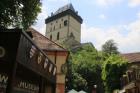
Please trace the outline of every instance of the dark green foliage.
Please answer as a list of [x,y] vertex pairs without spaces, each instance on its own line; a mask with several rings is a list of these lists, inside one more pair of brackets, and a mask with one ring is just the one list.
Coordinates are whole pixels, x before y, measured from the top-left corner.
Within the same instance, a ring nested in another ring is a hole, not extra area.
[[126,61],[118,55],[109,55],[111,56],[107,59],[106,60],[104,63],[102,70],[102,79],[103,79],[106,92],[107,93],[112,93],[114,89],[120,89],[120,83],[121,85],[120,80],[120,78],[124,73],[126,70],[127,65],[127,61]]
[[[98,56],[98,53],[96,49],[92,46],[88,45],[84,45],[84,46],[78,49],[77,52],[73,53],[72,54],[72,63],[73,61],[72,68],[73,78],[72,82],[73,84],[73,88],[79,91],[80,90],[84,90],[88,92],[89,93],[91,93],[92,90],[94,85],[95,85],[99,86],[97,88],[98,93],[104,93],[103,90],[103,86],[101,78],[101,64],[102,64],[100,60],[100,56]],[[81,81],[77,80],[80,78],[81,78]],[[76,81],[78,82],[75,82]],[[82,88],[83,87],[85,88]]]
[[106,43],[102,45],[102,52],[106,55],[108,56],[112,54],[119,54],[119,52],[115,42],[113,41],[115,40],[109,40],[105,42]]
[[74,74],[73,72],[73,80],[72,81],[73,85],[73,89],[76,89],[78,91],[83,90],[87,90],[87,82],[80,74],[75,72]]
[[17,28],[21,27],[25,29],[26,29],[34,23],[36,19],[38,14],[41,10],[41,4],[40,0],[0,0],[0,27],[2,27],[6,28],[10,26],[11,27],[19,27]]
[[[99,52],[95,49],[93,45],[89,44],[87,44],[83,46],[78,48],[72,53],[69,54],[71,54],[71,58],[70,60],[72,68],[71,82],[68,83],[72,85],[71,89],[81,90],[85,90],[87,93],[91,93],[92,90],[94,85],[97,85],[97,93],[104,93],[104,92],[108,93],[112,93],[112,91],[116,89],[120,89],[120,79],[123,74],[124,73],[125,73],[127,66],[127,61],[120,57],[119,53],[115,44],[113,41],[108,41],[112,43],[108,43],[104,45],[107,46],[104,48],[108,51],[99,51]],[[106,45],[110,45],[110,47],[109,47]],[[108,48],[110,49],[107,49]]]

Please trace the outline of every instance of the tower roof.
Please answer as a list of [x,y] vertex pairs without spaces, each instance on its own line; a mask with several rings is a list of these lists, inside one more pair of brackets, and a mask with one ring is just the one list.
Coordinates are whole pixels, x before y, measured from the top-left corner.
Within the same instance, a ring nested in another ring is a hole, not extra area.
[[79,16],[77,10],[76,12],[72,4],[71,3],[64,6],[59,8],[56,12],[50,14],[52,15],[50,16],[49,17],[45,19],[45,23],[48,23],[59,18],[64,16],[69,15],[73,16],[78,22],[82,23],[83,22],[83,18],[82,20],[81,16]]
[[55,15],[65,11],[70,9],[71,10],[74,12],[75,12],[75,9],[74,9],[72,4],[70,4],[72,3],[68,4],[58,9],[54,14]]

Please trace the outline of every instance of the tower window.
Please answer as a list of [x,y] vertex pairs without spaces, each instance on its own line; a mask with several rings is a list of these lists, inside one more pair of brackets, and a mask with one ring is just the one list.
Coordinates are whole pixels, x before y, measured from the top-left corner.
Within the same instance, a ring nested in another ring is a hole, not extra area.
[[61,24],[59,26],[61,29]]
[[52,40],[52,35],[50,35],[50,40]]
[[67,26],[68,25],[68,21],[66,19],[64,22],[64,26]]
[[50,28],[50,33],[52,30],[52,28]]
[[57,34],[57,40],[59,40],[59,31]]
[[56,22],[57,24],[57,21]]
[[53,29],[54,31],[55,29],[55,25]]
[[63,21],[63,18],[60,20]]

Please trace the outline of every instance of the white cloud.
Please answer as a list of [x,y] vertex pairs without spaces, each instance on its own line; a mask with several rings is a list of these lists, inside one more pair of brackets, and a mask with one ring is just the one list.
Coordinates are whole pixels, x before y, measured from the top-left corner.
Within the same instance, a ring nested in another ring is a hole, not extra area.
[[46,25],[44,24],[41,25],[43,26],[32,26],[32,27],[42,34],[45,35]]
[[105,6],[109,6],[112,5],[110,6],[115,5],[120,3],[124,0],[96,0],[97,4],[104,7]]
[[[81,31],[82,38],[82,42],[92,42],[98,50],[101,50],[101,47],[107,40],[112,39],[117,43],[118,47],[120,52],[124,53],[133,52],[140,52],[140,28],[139,23],[140,25],[140,19],[137,20],[124,26],[122,26],[110,27],[106,29],[94,27],[89,27],[85,24],[82,25],[82,33]],[[125,35],[124,33],[125,31]]]
[[140,12],[138,12],[137,15],[138,18],[140,18]]
[[101,14],[100,13],[99,18],[105,20],[106,18],[107,17],[103,14]]
[[38,31],[44,35],[45,35],[46,26],[45,25],[45,19],[46,19],[48,15],[47,10],[46,0],[43,0],[42,5],[43,3],[41,13],[38,15],[37,20],[38,18],[37,23],[32,27],[34,28]]
[[140,0],[129,0],[128,6],[129,5],[131,7],[135,7],[140,5]]

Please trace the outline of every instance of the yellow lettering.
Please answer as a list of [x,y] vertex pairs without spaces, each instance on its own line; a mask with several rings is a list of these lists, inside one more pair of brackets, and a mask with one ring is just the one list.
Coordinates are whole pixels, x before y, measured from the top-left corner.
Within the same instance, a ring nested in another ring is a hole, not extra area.
[[20,87],[24,87],[24,82],[19,82],[21,83],[17,86]]
[[28,83],[24,82],[20,82],[19,86],[18,87],[20,88],[32,90],[40,90],[38,89],[40,88],[35,85]]
[[9,76],[5,76],[0,74],[0,82],[5,83],[7,83],[8,77]]

